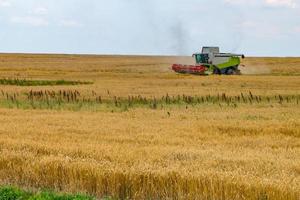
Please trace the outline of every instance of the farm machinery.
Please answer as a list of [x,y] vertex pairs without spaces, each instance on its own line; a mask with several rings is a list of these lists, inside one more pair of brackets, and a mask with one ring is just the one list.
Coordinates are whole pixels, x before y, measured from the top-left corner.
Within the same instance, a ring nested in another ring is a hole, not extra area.
[[196,61],[196,65],[191,65],[173,64],[172,68],[175,72],[180,73],[190,74],[203,75],[217,74],[232,75],[240,75],[241,73],[239,69],[239,66],[241,62],[240,58],[244,58],[246,57],[242,54],[220,53],[219,47],[203,47],[201,53],[192,54]]

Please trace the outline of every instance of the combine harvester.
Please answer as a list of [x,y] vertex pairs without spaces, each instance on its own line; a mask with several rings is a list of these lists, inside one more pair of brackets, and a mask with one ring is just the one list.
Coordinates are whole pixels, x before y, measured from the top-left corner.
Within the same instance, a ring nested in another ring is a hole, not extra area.
[[194,54],[193,55],[196,61],[196,65],[188,65],[174,64],[172,67],[173,70],[178,73],[190,74],[203,75],[217,74],[234,75],[240,75],[241,73],[239,69],[239,66],[241,62],[240,57],[245,58],[246,57],[242,54],[220,53],[219,47],[203,47],[202,49],[202,53],[198,53]]

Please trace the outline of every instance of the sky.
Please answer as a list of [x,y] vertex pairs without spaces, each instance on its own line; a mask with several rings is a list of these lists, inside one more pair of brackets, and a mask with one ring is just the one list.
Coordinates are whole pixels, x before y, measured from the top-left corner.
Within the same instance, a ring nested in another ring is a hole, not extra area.
[[250,56],[300,56],[300,0],[25,0],[0,0],[0,52],[33,53],[57,53],[80,54],[169,55],[190,55],[201,50],[201,46],[219,46],[222,52],[243,53]]

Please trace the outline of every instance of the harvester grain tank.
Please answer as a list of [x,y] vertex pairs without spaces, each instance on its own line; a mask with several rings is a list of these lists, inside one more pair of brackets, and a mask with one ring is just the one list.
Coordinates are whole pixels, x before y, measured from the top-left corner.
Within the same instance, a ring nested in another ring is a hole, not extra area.
[[201,53],[197,53],[193,54],[193,58],[194,57],[196,61],[196,65],[188,65],[174,64],[172,67],[173,70],[178,73],[184,73],[201,75],[218,74],[233,75],[237,75],[241,74],[239,68],[241,62],[240,58],[244,58],[246,57],[242,54],[222,53],[220,53],[219,47],[203,47]]

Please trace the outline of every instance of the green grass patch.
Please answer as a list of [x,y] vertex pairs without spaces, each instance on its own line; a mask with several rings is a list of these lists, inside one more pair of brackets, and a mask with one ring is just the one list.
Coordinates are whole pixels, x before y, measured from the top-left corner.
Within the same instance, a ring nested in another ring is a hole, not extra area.
[[0,189],[0,200],[94,200],[95,198],[89,196],[77,194],[77,195],[64,194],[60,194],[52,192],[46,192],[48,191],[33,193],[34,192],[29,192],[13,187],[3,187],[1,188]]
[[0,79],[0,85],[7,85],[24,86],[47,86],[64,85],[79,85],[90,84],[94,84],[91,82],[76,81],[58,80],[35,80],[17,79],[7,79],[3,78],[5,79]]

